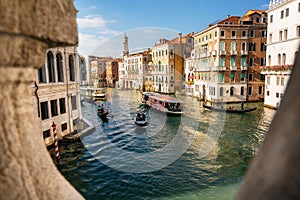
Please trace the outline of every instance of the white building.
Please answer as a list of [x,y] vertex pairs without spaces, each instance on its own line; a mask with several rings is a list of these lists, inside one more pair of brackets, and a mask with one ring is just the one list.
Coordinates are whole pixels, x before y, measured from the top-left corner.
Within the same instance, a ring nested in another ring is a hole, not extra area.
[[138,53],[126,55],[123,57],[123,61],[121,65],[120,64],[119,73],[120,77],[119,78],[119,86],[123,89],[135,89],[142,90],[145,85],[145,74],[148,68],[148,63],[151,62],[151,52],[149,48],[147,51],[145,51]]
[[56,125],[57,135],[60,138],[76,131],[78,122],[82,119],[79,88],[79,75],[78,70],[79,63],[77,47],[61,47],[59,48],[52,48],[47,50],[45,63],[43,67],[37,70],[37,80],[33,86],[33,105],[36,111],[36,115],[39,119],[42,132],[40,137],[44,138],[46,145],[53,144],[54,140],[52,125],[53,121]]
[[290,76],[292,66],[299,46],[300,38],[300,0],[285,0],[275,1],[271,0],[269,5],[268,16],[268,23],[267,50],[266,54],[267,66],[261,67],[261,73],[265,75],[265,93],[264,102],[265,106],[273,108],[277,108],[280,104],[281,98],[283,95]]

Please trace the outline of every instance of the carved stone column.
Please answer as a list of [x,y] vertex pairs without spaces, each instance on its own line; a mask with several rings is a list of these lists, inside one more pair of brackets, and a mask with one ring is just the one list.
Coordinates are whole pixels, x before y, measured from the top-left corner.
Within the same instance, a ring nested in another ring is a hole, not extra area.
[[77,44],[77,36],[76,11],[73,4],[73,0],[28,0],[24,1],[16,0],[0,0],[0,76],[0,179],[0,199],[82,199],[82,197],[64,178],[55,167],[46,148],[39,130],[39,124],[33,110],[31,88],[31,84],[36,80],[35,70],[43,65],[47,48],[64,45],[73,45]]

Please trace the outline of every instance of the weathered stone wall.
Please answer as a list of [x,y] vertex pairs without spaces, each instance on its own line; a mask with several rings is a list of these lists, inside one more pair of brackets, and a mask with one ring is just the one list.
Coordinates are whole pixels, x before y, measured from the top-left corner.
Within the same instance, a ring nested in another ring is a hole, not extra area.
[[47,151],[42,138],[40,137],[38,123],[34,114],[32,103],[31,84],[36,80],[35,69],[43,65],[45,58],[46,49],[52,47],[66,45],[76,45],[78,41],[76,19],[76,11],[73,4],[73,0],[28,0],[24,1],[16,0],[0,0],[0,76],[0,155],[0,199],[82,199],[82,197],[64,178],[58,171],[52,161]]

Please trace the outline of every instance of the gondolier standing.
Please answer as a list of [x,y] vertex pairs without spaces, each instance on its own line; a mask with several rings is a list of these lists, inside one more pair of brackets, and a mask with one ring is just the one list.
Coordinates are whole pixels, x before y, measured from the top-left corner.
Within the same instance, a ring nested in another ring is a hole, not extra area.
[[244,110],[244,102],[242,102],[241,105],[241,109]]

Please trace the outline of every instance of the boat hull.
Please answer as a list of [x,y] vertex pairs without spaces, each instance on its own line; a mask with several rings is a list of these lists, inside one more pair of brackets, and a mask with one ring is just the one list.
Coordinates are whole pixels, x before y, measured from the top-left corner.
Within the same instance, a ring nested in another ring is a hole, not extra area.
[[226,109],[220,108],[209,106],[204,104],[203,107],[209,109],[213,111],[220,112],[235,113],[244,113],[253,111],[257,109],[257,107],[255,107],[247,109],[242,110],[232,109]]
[[100,118],[103,119],[107,119],[107,115],[110,114],[106,111],[107,112],[101,112],[103,113],[99,112],[97,113]]
[[135,124],[141,126],[145,126],[149,123],[148,122],[147,120],[143,121],[137,121],[135,118],[134,120]]
[[150,92],[146,92],[142,94],[144,95],[143,99],[143,104],[140,106],[144,106],[145,104],[149,107],[153,108],[158,111],[166,113],[168,115],[172,115],[179,116],[185,113],[183,112],[182,107],[182,101],[178,100],[177,98],[164,95],[158,93]]

